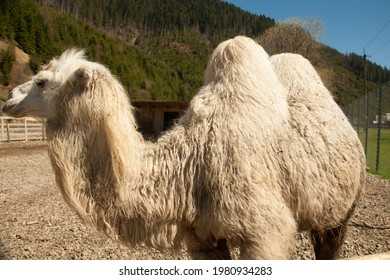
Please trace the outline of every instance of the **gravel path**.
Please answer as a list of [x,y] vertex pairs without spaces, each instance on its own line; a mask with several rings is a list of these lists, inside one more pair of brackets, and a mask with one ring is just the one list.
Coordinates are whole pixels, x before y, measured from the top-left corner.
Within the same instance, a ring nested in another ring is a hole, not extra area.
[[[79,259],[175,259],[189,259],[184,248],[178,252],[168,251],[162,252],[145,248],[133,249],[114,242],[84,225],[81,221],[64,202],[55,184],[54,175],[51,169],[44,142],[14,143],[0,143],[0,259]],[[369,176],[368,185],[360,204],[352,218],[343,252],[341,257],[346,258],[358,255],[363,255],[390,251],[390,180],[381,180],[373,176]],[[313,259],[312,247],[306,234],[301,234],[297,237],[299,241],[294,258],[299,259]]]

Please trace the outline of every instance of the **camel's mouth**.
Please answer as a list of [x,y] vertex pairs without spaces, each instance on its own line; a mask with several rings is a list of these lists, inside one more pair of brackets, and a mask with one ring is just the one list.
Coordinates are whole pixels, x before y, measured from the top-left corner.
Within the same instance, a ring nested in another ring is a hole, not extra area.
[[8,101],[2,106],[2,112],[6,114],[8,114],[11,110],[12,112],[13,107],[14,109],[16,105],[14,102]]
[[11,91],[8,96],[8,98],[6,102],[3,105],[1,109],[2,112],[8,115],[15,107],[19,102],[13,95],[13,91]]
[[16,100],[8,100],[3,106],[1,109],[3,113],[9,116],[17,118],[22,117],[23,117],[22,111],[20,107],[16,106],[20,103]]

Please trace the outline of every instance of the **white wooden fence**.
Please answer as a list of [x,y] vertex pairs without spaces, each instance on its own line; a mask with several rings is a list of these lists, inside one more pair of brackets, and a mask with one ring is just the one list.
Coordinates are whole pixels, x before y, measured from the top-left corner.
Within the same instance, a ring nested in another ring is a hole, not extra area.
[[45,123],[31,118],[23,118],[17,119],[9,117],[0,117],[0,141],[8,141],[6,142],[15,141],[20,141],[41,140],[45,140],[46,136]]

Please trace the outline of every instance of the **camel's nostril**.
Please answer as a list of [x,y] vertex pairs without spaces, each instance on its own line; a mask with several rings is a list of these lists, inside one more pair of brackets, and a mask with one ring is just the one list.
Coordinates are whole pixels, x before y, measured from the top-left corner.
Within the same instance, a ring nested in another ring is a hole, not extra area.
[[11,99],[13,94],[12,90],[8,95],[8,99]]
[[8,113],[13,107],[14,106],[11,106],[6,103],[1,107],[0,106],[0,111],[4,113]]

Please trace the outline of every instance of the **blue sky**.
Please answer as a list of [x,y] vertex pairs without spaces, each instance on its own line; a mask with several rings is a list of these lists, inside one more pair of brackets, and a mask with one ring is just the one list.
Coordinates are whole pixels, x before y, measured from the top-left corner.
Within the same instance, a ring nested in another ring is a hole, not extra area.
[[368,1],[358,0],[225,0],[228,2],[243,9],[259,15],[264,15],[272,18],[277,21],[283,21],[289,17],[299,17],[304,19],[317,18],[321,20],[324,24],[324,30],[323,35],[320,41],[325,44],[336,49],[342,53],[349,53],[353,52],[363,56],[363,48],[365,48],[366,54],[370,56],[368,59],[380,65],[385,66],[390,69],[390,0],[372,0]]

